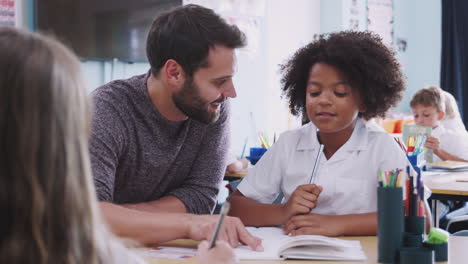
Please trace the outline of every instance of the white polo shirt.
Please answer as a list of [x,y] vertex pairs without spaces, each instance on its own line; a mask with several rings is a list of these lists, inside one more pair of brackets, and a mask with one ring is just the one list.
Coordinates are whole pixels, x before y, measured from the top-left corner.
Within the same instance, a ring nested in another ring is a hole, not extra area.
[[[359,118],[350,138],[328,161],[323,153],[315,180],[316,184],[323,186],[323,190],[319,197],[316,208],[312,212],[321,214],[336,215],[373,212],[377,211],[377,198],[378,170],[404,169],[408,163],[405,155],[391,136],[384,132],[370,129]],[[308,184],[319,147],[317,136],[316,127],[310,123],[301,128],[283,133],[279,139],[264,155],[238,187],[239,191],[245,196],[262,203],[272,203],[280,191],[285,195],[283,202],[287,201],[298,185]]]
[[[461,132],[457,132],[450,129],[446,129],[443,125],[439,125],[439,126],[432,130],[431,135],[439,139],[440,144],[439,147],[449,153],[463,159],[468,160],[468,134]],[[437,162],[442,160],[435,154],[433,156],[433,162]]]

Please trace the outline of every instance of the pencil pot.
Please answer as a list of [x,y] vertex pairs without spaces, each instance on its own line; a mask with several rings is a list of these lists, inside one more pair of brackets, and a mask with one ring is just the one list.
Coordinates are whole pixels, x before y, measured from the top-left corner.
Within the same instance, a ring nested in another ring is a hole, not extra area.
[[415,247],[413,248],[402,248],[400,251],[400,264],[432,264],[434,259],[434,254],[432,250],[422,247]]
[[435,259],[436,262],[443,261],[447,261],[448,259],[448,244],[447,242],[439,244],[433,244],[425,242],[424,245],[424,247],[434,251]]
[[423,244],[423,239],[422,234],[417,234],[408,232],[404,232],[403,239],[403,246],[406,247],[421,247]]
[[422,235],[424,232],[425,217],[419,216],[405,216],[405,232],[407,232]]
[[382,263],[398,263],[399,251],[402,246],[403,238],[403,214],[402,187],[378,187],[378,261]]
[[407,157],[413,168],[417,173],[419,173],[421,169],[425,164],[424,152],[422,152],[416,155],[407,155]]
[[250,148],[250,156],[246,157],[250,162],[254,166],[263,155],[267,150],[266,148],[260,148],[256,147],[254,148]]

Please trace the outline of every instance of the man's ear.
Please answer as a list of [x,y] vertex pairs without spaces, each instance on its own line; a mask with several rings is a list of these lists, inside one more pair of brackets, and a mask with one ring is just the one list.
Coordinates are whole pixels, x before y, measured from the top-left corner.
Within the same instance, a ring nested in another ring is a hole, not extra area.
[[445,112],[443,111],[439,111],[438,115],[438,119],[439,121],[444,119],[445,115]]
[[167,82],[172,85],[175,86],[179,86],[179,85],[184,83],[185,79],[185,75],[183,70],[180,64],[176,61],[172,59],[168,59],[170,60],[167,60],[163,67],[163,70],[166,77]]

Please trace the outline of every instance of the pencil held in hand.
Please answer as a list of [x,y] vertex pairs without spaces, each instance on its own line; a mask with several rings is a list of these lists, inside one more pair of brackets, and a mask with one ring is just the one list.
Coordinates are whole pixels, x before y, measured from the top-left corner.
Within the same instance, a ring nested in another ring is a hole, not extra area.
[[310,179],[309,180],[309,184],[311,184],[315,183],[316,174],[317,174],[320,163],[320,158],[323,152],[324,146],[325,145],[321,144],[320,145],[315,161],[311,175]]
[[222,207],[220,212],[218,221],[215,228],[213,235],[210,242],[209,249],[213,248],[215,246],[217,238],[219,234],[219,232],[222,226],[223,221],[225,217],[228,213],[230,208],[230,203],[227,201],[225,201]]

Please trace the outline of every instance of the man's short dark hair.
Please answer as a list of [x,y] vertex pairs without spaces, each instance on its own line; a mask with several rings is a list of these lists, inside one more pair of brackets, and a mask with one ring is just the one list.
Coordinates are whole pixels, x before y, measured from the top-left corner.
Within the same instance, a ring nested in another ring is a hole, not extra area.
[[196,5],[190,4],[173,9],[162,14],[155,18],[150,29],[147,40],[147,55],[151,68],[152,75],[157,75],[168,59],[173,59],[179,63],[187,75],[192,76],[195,71],[200,67],[208,67],[207,58],[209,53],[209,49],[217,45],[221,45],[232,49],[243,47],[246,42],[245,35],[234,25],[230,25],[224,20],[210,9]]

